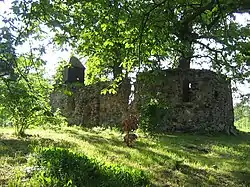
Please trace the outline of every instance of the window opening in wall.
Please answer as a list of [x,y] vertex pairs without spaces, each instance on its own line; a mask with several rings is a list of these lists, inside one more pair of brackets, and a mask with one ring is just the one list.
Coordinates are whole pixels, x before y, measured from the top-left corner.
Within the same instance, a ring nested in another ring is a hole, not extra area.
[[214,98],[217,100],[219,96],[219,95],[218,91],[214,91]]
[[182,91],[183,95],[183,102],[190,102],[191,100],[191,92],[192,86],[191,82],[190,82],[186,79],[184,79],[183,82],[183,93]]

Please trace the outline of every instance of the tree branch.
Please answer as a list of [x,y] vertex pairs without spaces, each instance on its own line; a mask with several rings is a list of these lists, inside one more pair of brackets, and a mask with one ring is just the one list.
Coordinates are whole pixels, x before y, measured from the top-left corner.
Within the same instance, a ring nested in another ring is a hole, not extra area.
[[214,7],[214,3],[215,4],[219,1],[215,0],[210,0],[212,1],[205,6],[200,8],[195,12],[184,20],[183,23],[185,25],[187,25],[191,22],[198,16],[205,12],[207,10],[209,10],[213,8]]
[[160,6],[164,4],[166,4],[164,3],[168,0],[165,0],[160,3],[158,4],[155,3],[155,4],[148,12],[143,15],[143,19],[142,19],[140,31],[139,38],[139,47],[138,51],[139,59],[139,64],[140,62],[141,58],[140,60],[141,47],[142,39],[144,30],[149,19],[150,13]]
[[219,53],[221,53],[221,51],[214,49],[203,43],[197,40],[196,40],[193,42],[201,45],[211,51],[218,54]]
[[218,54],[220,54],[223,60],[220,62],[223,62],[223,66],[224,65],[231,68],[231,69],[235,69],[235,66],[228,64],[230,63],[226,63],[227,61],[226,57],[224,56],[226,55],[224,55],[222,50],[217,50],[212,48],[205,44],[201,42],[196,40],[195,42],[194,40],[194,42],[203,46],[208,49],[208,50],[213,52],[215,53],[215,57],[214,61],[217,62],[217,58]]

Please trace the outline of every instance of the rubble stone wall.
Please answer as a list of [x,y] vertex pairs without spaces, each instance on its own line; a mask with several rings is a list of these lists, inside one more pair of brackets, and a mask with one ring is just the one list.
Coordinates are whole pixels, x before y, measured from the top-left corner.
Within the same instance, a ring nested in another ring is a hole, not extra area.
[[53,110],[60,109],[62,114],[68,119],[68,123],[74,125],[80,125],[88,127],[100,126],[102,125],[115,126],[120,125],[124,113],[126,112],[131,88],[129,80],[126,80],[120,87],[117,94],[113,95],[111,94],[101,95],[101,90],[107,87],[109,83],[101,83],[94,85],[86,86],[82,85],[68,84],[63,87],[56,90],[51,95],[51,105]]
[[[161,70],[145,72],[138,74],[135,86],[135,92],[133,104],[135,111],[140,112],[141,107],[150,100],[155,100],[166,108],[166,112],[160,117],[161,119],[157,127],[160,132],[174,132],[178,131],[185,132],[197,132],[201,133],[214,132],[221,132],[229,134],[235,131],[234,120],[231,85],[230,81],[224,75],[220,75],[208,70],[199,70],[191,69],[187,70],[175,69],[168,69],[166,70]],[[65,88],[57,89],[51,96],[51,104],[54,109],[59,108],[64,116],[67,117],[69,124],[81,125],[89,127],[104,125],[111,126],[115,126],[120,125],[122,120],[128,109],[129,97],[131,90],[130,80],[126,80],[120,87],[116,95],[110,95],[112,94],[100,95],[102,89],[108,86],[108,83],[101,83],[89,86],[76,86],[73,84],[68,84],[66,89],[72,94],[65,94]],[[187,80],[189,85],[188,95],[189,101],[183,101],[183,80]]]
[[[187,132],[223,132],[229,134],[235,132],[231,85],[230,81],[224,75],[220,75],[208,70],[201,70],[191,69],[187,70],[175,69],[167,69],[169,70],[153,71],[140,73],[137,78],[135,97],[135,104],[138,110],[150,99],[154,99],[158,101],[158,103],[164,103],[168,109],[166,113],[162,116],[161,124],[157,125],[159,131],[164,132],[176,131]],[[188,79],[189,89],[189,101],[183,101],[183,81]]]

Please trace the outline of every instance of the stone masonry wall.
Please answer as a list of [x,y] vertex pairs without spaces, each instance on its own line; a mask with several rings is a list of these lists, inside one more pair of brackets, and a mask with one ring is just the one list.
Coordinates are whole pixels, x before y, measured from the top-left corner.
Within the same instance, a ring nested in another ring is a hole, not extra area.
[[95,85],[85,86],[84,85],[70,84],[66,85],[62,88],[55,90],[53,94],[51,94],[51,101],[52,109],[55,110],[59,108],[64,116],[68,119],[68,123],[73,125],[80,125],[88,127],[91,127],[103,125],[107,125],[111,126],[120,125],[123,115],[127,109],[128,102],[131,88],[130,85],[130,81],[126,80],[120,87],[117,94],[113,95],[109,94],[103,95],[100,94],[102,89],[108,86],[108,83],[99,83]]
[[[137,78],[135,97],[135,104],[138,110],[150,99],[156,99],[160,104],[165,102],[168,107],[167,111],[162,117],[161,124],[157,125],[159,131],[164,132],[176,131],[189,132],[223,132],[229,134],[235,132],[234,121],[231,86],[230,81],[225,76],[217,74],[208,70],[198,70],[192,69],[188,70],[174,69],[168,69],[168,70],[144,72],[139,74]],[[189,101],[183,101],[183,81],[185,78],[189,83]],[[150,94],[150,98],[148,98]]]
[[[229,134],[233,133],[237,130],[234,126],[234,118],[231,87],[230,81],[224,75],[220,75],[208,70],[193,70],[170,69],[166,70],[154,71],[140,73],[137,77],[135,88],[134,100],[132,105],[138,114],[142,106],[147,102],[152,99],[156,100],[162,105],[167,108],[166,112],[162,115],[159,124],[157,124],[158,131],[163,132],[173,132],[177,131],[186,132],[197,132],[201,133],[216,132],[221,132]],[[108,126],[116,126],[121,124],[122,119],[127,112],[129,97],[131,90],[130,80],[126,80],[120,87],[116,95],[100,95],[101,90],[109,85],[106,83],[99,83],[95,85],[87,86],[82,85],[68,84],[65,88],[57,89],[51,96],[51,104],[54,110],[59,107],[64,116],[67,117],[69,124],[82,125],[82,126],[91,127],[103,125]],[[188,80],[189,85],[188,100],[183,101],[183,80]],[[65,94],[65,90],[71,91],[72,95]]]

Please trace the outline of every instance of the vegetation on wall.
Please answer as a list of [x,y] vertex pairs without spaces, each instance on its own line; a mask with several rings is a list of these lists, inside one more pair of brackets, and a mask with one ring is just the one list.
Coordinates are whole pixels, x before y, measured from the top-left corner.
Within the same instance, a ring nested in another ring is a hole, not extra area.
[[169,107],[161,103],[156,99],[152,99],[148,102],[144,103],[141,107],[140,114],[141,114],[140,119],[140,128],[144,131],[152,134],[153,133],[158,133],[162,132],[160,130],[164,122],[164,126],[168,126],[168,120],[164,120],[164,117],[168,116],[171,117],[171,112],[173,112]]
[[[140,128],[149,133],[156,133],[160,131],[162,125],[167,126],[169,122],[168,120],[171,118],[171,115],[173,111],[171,107],[171,104],[167,99],[162,92],[162,88],[164,84],[163,84],[165,80],[159,79],[159,77],[164,76],[164,72],[160,70],[156,70],[149,73],[140,74],[140,75],[136,84],[136,88],[138,92],[136,99],[135,97],[135,102],[139,111],[140,115]],[[165,119],[164,116],[169,117],[169,119]],[[146,90],[142,90],[142,86],[144,89]],[[151,91],[154,90],[153,92]]]

